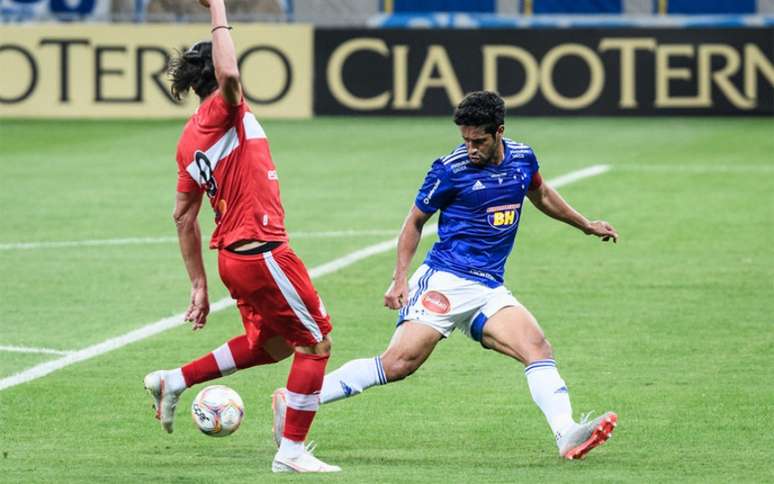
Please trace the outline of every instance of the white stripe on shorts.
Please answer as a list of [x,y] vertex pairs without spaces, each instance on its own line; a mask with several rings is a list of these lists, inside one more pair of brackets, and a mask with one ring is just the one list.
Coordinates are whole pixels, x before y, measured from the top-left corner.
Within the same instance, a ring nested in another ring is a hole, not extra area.
[[296,410],[309,411],[318,411],[320,403],[320,398],[319,394],[301,394],[285,390],[287,403],[288,407]]
[[212,352],[222,376],[225,376],[234,373],[236,370],[236,365],[227,342]]
[[320,329],[294,287],[272,255],[271,251],[264,252],[264,258],[269,269],[274,279],[287,302],[298,318],[308,331],[312,334],[316,341],[320,342],[323,338]]

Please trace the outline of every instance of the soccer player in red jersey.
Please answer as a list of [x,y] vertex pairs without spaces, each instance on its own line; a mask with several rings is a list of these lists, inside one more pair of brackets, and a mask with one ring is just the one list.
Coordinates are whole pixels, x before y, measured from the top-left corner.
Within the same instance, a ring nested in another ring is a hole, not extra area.
[[237,303],[246,332],[204,356],[174,370],[158,370],[147,375],[144,382],[155,403],[156,415],[166,432],[172,432],[174,413],[180,394],[188,387],[252,366],[273,363],[294,355],[287,383],[285,427],[272,466],[273,472],[333,472],[341,469],[318,460],[305,447],[304,442],[319,405],[319,395],[331,346],[329,318],[302,262],[288,245],[277,175],[264,131],[244,100],[234,48],[223,0],[200,0],[211,11],[212,41],[199,42],[171,62],[169,71],[172,81],[172,94],[179,99],[193,89],[202,102],[186,124],[177,147],[178,181],[174,215],[182,256],[192,284],[190,305],[185,315],[195,330],[204,327],[209,310],[207,282],[201,251],[201,237],[197,217],[205,193],[215,213],[216,226],[209,247],[217,250],[220,277]]

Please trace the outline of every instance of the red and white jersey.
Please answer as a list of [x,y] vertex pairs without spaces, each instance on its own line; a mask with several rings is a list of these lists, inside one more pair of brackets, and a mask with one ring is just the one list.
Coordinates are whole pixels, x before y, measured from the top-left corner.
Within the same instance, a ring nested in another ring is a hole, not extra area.
[[288,237],[284,226],[284,210],[281,203],[277,172],[271,157],[268,141],[263,129],[243,99],[238,106],[232,106],[216,91],[204,100],[185,126],[177,147],[178,180],[177,187],[178,192],[204,191],[208,195],[215,214],[216,227],[210,242],[210,248],[217,249],[224,248],[240,240],[287,241]]

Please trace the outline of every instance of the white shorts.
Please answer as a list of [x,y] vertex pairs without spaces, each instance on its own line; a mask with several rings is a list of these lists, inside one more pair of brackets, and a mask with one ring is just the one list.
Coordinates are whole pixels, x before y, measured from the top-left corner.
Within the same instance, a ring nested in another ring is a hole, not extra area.
[[430,326],[439,332],[444,337],[448,337],[456,327],[474,340],[481,342],[483,328],[487,320],[504,306],[522,306],[508,289],[503,286],[491,288],[479,283],[459,277],[451,273],[432,269],[423,263],[409,280],[409,302],[399,311],[398,326],[405,321],[415,321]]

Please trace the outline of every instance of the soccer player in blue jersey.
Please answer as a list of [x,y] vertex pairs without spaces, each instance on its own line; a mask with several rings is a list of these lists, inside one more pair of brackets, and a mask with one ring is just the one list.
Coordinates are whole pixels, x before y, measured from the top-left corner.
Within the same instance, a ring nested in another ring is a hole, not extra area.
[[[607,412],[593,420],[574,421],[567,386],[558,372],[551,347],[534,317],[503,284],[504,266],[514,244],[525,196],[542,212],[604,241],[619,239],[616,230],[606,221],[590,221],[574,209],[542,179],[535,154],[530,147],[504,137],[505,103],[496,93],[481,91],[468,94],[455,110],[454,121],[459,127],[464,143],[433,163],[407,217],[399,237],[396,266],[392,283],[385,294],[384,304],[391,309],[399,309],[398,326],[389,346],[381,356],[350,361],[325,377],[320,397],[322,404],[357,395],[370,387],[400,380],[415,372],[430,355],[438,342],[458,328],[481,345],[522,362],[532,398],[544,414],[555,436],[560,455],[568,459],[578,459],[608,439],[617,422],[616,413]],[[409,281],[407,271],[419,243],[423,226],[439,210],[438,240]],[[274,392],[275,436],[281,436],[286,403],[284,388]]]

